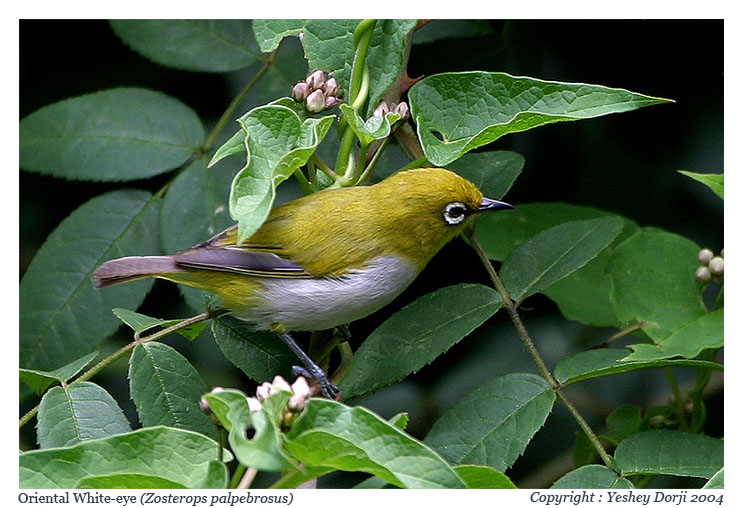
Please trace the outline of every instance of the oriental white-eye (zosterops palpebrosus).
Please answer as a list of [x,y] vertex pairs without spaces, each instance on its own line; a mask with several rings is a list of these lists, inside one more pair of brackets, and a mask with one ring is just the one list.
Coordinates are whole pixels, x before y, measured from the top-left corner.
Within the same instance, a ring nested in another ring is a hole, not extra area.
[[408,286],[442,247],[460,233],[475,213],[512,207],[506,203],[485,197],[473,183],[448,170],[440,168],[423,168],[399,172],[377,184],[320,191],[274,208],[261,228],[241,244],[237,244],[237,228],[233,226],[198,245],[170,256],[133,256],[107,261],[93,275],[97,288],[148,277],[156,277],[199,288],[216,295],[220,303],[236,317],[252,324],[256,329],[276,331],[304,363],[308,373],[317,380],[324,395],[334,399],[338,389],[329,382],[326,375],[295,343],[288,332],[329,329],[365,317],[389,303]]

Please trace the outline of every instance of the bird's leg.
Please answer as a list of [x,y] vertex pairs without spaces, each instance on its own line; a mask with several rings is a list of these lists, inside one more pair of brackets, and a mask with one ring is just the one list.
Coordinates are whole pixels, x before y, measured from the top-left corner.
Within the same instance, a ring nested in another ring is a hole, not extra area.
[[327,398],[335,400],[340,393],[338,388],[330,382],[326,374],[296,343],[289,333],[281,331],[278,335],[302,362],[305,368],[297,367],[292,368],[294,374],[306,375],[311,378],[317,380],[322,395]]

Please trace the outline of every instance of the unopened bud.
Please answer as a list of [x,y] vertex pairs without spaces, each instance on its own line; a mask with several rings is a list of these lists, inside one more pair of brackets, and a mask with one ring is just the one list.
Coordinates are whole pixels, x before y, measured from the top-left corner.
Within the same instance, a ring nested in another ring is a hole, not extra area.
[[325,106],[326,108],[330,108],[336,105],[339,101],[335,96],[327,96],[325,100]]
[[715,257],[711,259],[708,266],[710,271],[713,275],[722,275],[724,271],[724,261],[722,257]]
[[404,102],[402,102],[396,106],[394,112],[399,114],[401,118],[401,120],[406,120],[409,116],[409,106]]
[[292,89],[292,96],[296,102],[300,102],[304,101],[307,97],[309,90],[307,83],[303,82],[298,82]]
[[331,77],[323,84],[322,89],[327,96],[331,96],[335,95],[338,89],[338,85],[336,79]]
[[259,411],[263,408],[262,407],[261,401],[256,398],[250,397],[246,397],[246,400],[249,407],[249,411],[252,413]]
[[321,88],[325,82],[325,73],[321,70],[317,70],[310,74],[305,80],[310,90],[315,90]]
[[695,271],[695,276],[697,280],[703,283],[707,283],[711,280],[712,274],[707,266],[701,266]]
[[286,380],[281,376],[276,375],[272,383],[271,388],[272,388],[271,393],[276,393],[280,391],[286,391],[291,392],[292,388]]
[[306,100],[306,107],[308,111],[313,112],[319,112],[325,109],[326,103],[324,93],[320,90],[315,90],[314,92],[310,93]]
[[387,102],[385,101],[380,101],[380,102],[375,109],[373,113],[373,116],[379,117],[383,117],[388,113],[389,113],[390,108]]
[[202,411],[207,414],[211,414],[212,412],[208,402],[205,398],[201,397],[199,401],[199,406]]
[[270,396],[271,392],[271,383],[265,382],[258,386],[256,390],[256,394],[257,400],[262,401],[266,399]]
[[713,257],[714,257],[714,253],[710,249],[706,248],[699,251],[698,258],[699,262],[704,265],[708,264]]

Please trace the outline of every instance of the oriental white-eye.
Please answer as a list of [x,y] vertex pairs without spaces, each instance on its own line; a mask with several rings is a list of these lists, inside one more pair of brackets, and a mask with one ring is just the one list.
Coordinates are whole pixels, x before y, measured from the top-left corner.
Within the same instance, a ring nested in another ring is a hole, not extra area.
[[199,288],[216,295],[219,302],[235,317],[250,323],[257,329],[275,331],[304,363],[307,373],[317,380],[323,395],[334,399],[338,393],[325,374],[297,345],[288,332],[329,329],[363,318],[388,304],[410,284],[439,250],[462,231],[474,214],[513,207],[509,204],[485,197],[473,183],[444,168],[423,168],[399,172],[374,185],[327,190],[308,195],[274,208],[263,225],[243,243],[237,244],[237,228],[233,226],[196,246],[169,256],[131,256],[107,261],[94,272],[97,288],[148,277],[156,277]]

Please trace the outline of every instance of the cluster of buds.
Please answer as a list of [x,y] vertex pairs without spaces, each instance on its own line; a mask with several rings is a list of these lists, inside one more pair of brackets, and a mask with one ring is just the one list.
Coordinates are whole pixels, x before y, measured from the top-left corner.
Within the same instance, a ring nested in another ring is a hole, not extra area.
[[309,386],[304,377],[299,376],[291,386],[282,376],[275,376],[273,383],[263,382],[256,390],[256,398],[247,397],[247,400],[251,413],[261,409],[263,401],[273,394],[283,391],[287,391],[292,393],[283,412],[280,417],[280,425],[283,430],[288,430],[295,418],[305,407],[310,397],[311,391]]
[[396,113],[400,115],[400,120],[403,121],[409,118],[409,107],[404,101],[398,104],[394,103],[389,103],[383,100],[377,105],[373,113],[373,116],[379,117],[383,118],[386,114],[391,113]]
[[696,279],[701,282],[706,283],[712,280],[719,284],[723,284],[724,278],[724,248],[717,257],[712,250],[706,248],[699,251],[698,259],[700,263],[700,267],[695,272]]
[[292,96],[296,102],[304,102],[306,109],[311,112],[316,113],[332,107],[340,102],[342,93],[338,86],[336,79],[332,77],[332,73],[326,74],[323,70],[318,70],[311,73],[305,80],[298,83],[292,88]]

